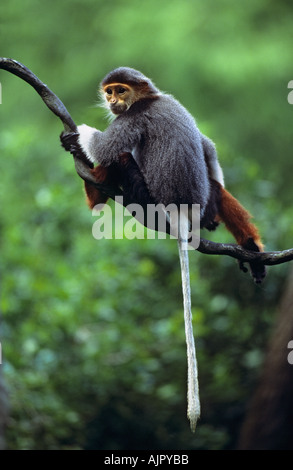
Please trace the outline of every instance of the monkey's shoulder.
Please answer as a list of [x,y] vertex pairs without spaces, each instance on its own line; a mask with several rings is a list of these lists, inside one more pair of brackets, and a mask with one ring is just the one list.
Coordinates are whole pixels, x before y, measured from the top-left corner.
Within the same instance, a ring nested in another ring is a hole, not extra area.
[[179,122],[184,123],[192,127],[196,127],[195,120],[182,104],[171,95],[162,93],[152,98],[148,98],[140,100],[132,105],[130,109],[120,117],[132,120],[141,120],[147,119],[153,122],[160,121],[165,121],[175,126]]

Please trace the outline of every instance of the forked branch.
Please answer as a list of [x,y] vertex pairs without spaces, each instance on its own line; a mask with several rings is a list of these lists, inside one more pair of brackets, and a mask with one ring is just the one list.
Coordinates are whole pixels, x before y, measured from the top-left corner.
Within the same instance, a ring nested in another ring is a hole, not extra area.
[[[12,73],[27,82],[35,89],[49,109],[60,118],[64,126],[65,131],[70,132],[76,132],[77,127],[61,100],[29,69],[17,61],[10,58],[0,58],[0,68]],[[259,260],[266,265],[275,265],[287,262],[293,260],[293,248],[282,251],[272,252],[255,252],[244,249],[238,245],[234,244],[215,243],[201,238],[199,247],[196,249],[202,253],[213,255],[226,255],[244,262],[249,262],[255,260]],[[79,176],[84,180],[95,186],[114,200],[116,195],[123,196],[121,189],[116,186],[104,185],[96,182],[90,171],[90,162],[88,162],[85,155],[83,160],[74,157],[75,168]],[[126,206],[135,201],[129,201],[124,198],[119,198],[119,202]],[[139,220],[146,225],[146,220]],[[168,224],[167,226],[167,232],[169,232]]]

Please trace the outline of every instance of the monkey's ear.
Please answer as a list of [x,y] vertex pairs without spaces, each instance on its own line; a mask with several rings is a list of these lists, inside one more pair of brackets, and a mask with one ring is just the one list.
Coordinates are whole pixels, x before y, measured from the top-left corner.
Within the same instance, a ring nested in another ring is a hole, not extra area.
[[139,84],[139,89],[144,90],[150,91],[151,89],[149,82],[145,81],[140,81]]
[[144,94],[156,95],[159,91],[158,90],[150,80],[141,80],[138,85],[138,89]]

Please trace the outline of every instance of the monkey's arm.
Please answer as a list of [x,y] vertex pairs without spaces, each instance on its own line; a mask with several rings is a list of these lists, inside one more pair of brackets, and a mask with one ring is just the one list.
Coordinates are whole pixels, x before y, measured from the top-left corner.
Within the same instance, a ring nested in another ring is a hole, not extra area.
[[104,166],[109,166],[110,164],[119,160],[119,155],[126,152],[131,152],[132,150],[140,139],[140,135],[136,130],[134,125],[120,125],[119,118],[118,118],[103,132],[84,124],[77,127],[79,136],[78,142],[82,150],[87,156],[92,163],[99,163]]
[[[151,197],[142,174],[136,162],[130,153],[125,153],[119,156],[119,161],[111,164],[107,168],[100,165],[96,166],[91,172],[97,180],[97,182],[107,185],[113,184],[122,187],[123,197],[130,204],[135,203],[143,206],[154,202]],[[87,197],[87,204],[92,209],[99,204],[103,204],[107,201],[108,197],[107,195],[90,184],[85,181],[85,189]]]
[[154,204],[154,200],[152,198],[150,194],[144,178],[137,163],[136,162],[131,153],[126,153],[119,157],[119,161],[112,166],[118,166],[118,177],[123,190],[124,196],[131,203],[135,202],[143,207],[147,206],[147,204]]
[[[115,185],[122,187],[124,199],[130,204],[134,202],[143,206],[154,202],[150,195],[143,176],[138,165],[130,153],[125,152],[118,156],[118,160],[106,167],[102,166],[101,164],[90,170],[97,182],[104,185],[106,190],[107,185]],[[60,137],[62,146],[76,158],[81,158],[83,154],[82,149],[78,142],[78,138],[79,134],[75,133],[70,134],[62,133]],[[87,197],[87,204],[92,209],[99,204],[103,204],[107,201],[108,197],[105,192],[98,189],[85,180],[85,190]]]

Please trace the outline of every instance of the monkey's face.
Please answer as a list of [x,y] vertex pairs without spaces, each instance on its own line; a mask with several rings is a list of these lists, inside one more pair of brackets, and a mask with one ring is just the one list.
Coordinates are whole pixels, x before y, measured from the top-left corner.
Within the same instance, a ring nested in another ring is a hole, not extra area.
[[126,84],[120,83],[114,83],[105,85],[103,91],[104,91],[105,99],[112,113],[116,115],[119,115],[129,109],[132,104],[136,101],[136,94],[134,89],[130,86]]

